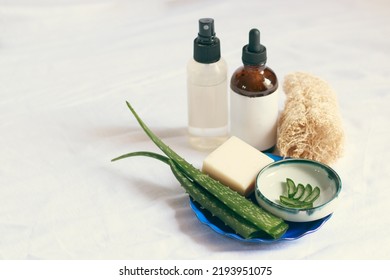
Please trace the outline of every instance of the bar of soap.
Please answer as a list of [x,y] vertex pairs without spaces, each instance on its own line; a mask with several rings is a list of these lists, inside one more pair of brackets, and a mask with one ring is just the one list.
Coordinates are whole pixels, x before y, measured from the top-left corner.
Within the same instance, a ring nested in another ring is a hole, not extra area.
[[204,159],[202,167],[202,172],[219,181],[244,196],[251,194],[254,189],[256,176],[262,168],[273,161],[272,159],[252,146],[240,139],[234,136],[232,136]]

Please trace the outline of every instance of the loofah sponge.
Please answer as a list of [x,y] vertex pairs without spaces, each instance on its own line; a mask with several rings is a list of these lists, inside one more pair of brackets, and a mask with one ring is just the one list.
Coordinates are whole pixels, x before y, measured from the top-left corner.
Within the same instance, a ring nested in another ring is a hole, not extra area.
[[280,116],[278,123],[278,136],[277,147],[281,156],[288,157],[311,159],[327,164],[335,162],[342,154],[344,142],[344,134],[338,105],[336,95],[327,83],[319,78],[306,73],[298,72],[286,75],[283,86],[286,96],[285,107]]

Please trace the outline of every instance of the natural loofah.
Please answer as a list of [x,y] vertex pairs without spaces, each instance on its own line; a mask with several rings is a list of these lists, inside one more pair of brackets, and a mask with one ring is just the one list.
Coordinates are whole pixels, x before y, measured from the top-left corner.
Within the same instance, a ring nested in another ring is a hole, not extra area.
[[277,147],[281,156],[287,157],[311,159],[328,164],[335,162],[342,154],[344,142],[344,134],[338,105],[336,95],[327,83],[319,78],[306,73],[297,72],[287,75],[285,78],[283,87],[286,95],[285,107],[280,116],[278,123],[278,136]]

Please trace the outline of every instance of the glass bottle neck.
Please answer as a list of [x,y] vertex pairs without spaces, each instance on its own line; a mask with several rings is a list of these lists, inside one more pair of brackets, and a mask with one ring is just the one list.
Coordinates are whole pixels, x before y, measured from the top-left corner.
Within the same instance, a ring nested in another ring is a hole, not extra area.
[[244,64],[243,67],[244,65],[244,69],[250,70],[254,71],[252,70],[263,70],[267,67],[265,63],[263,64],[258,65],[254,65]]

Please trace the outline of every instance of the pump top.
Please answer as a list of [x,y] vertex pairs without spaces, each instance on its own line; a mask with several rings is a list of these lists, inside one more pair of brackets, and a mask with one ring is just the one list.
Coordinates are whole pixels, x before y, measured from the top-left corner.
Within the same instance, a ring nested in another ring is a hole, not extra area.
[[215,36],[214,25],[214,20],[211,18],[203,18],[199,20],[199,30],[197,38],[195,38],[194,43],[194,52],[193,56],[195,61],[202,63],[207,63],[205,64],[213,63],[219,61],[221,56],[220,47],[220,40]]
[[267,59],[267,55],[266,48],[265,46],[260,44],[260,31],[257,29],[251,29],[249,33],[249,44],[245,45],[242,50],[242,62],[246,65],[252,65],[256,66],[265,64]]

